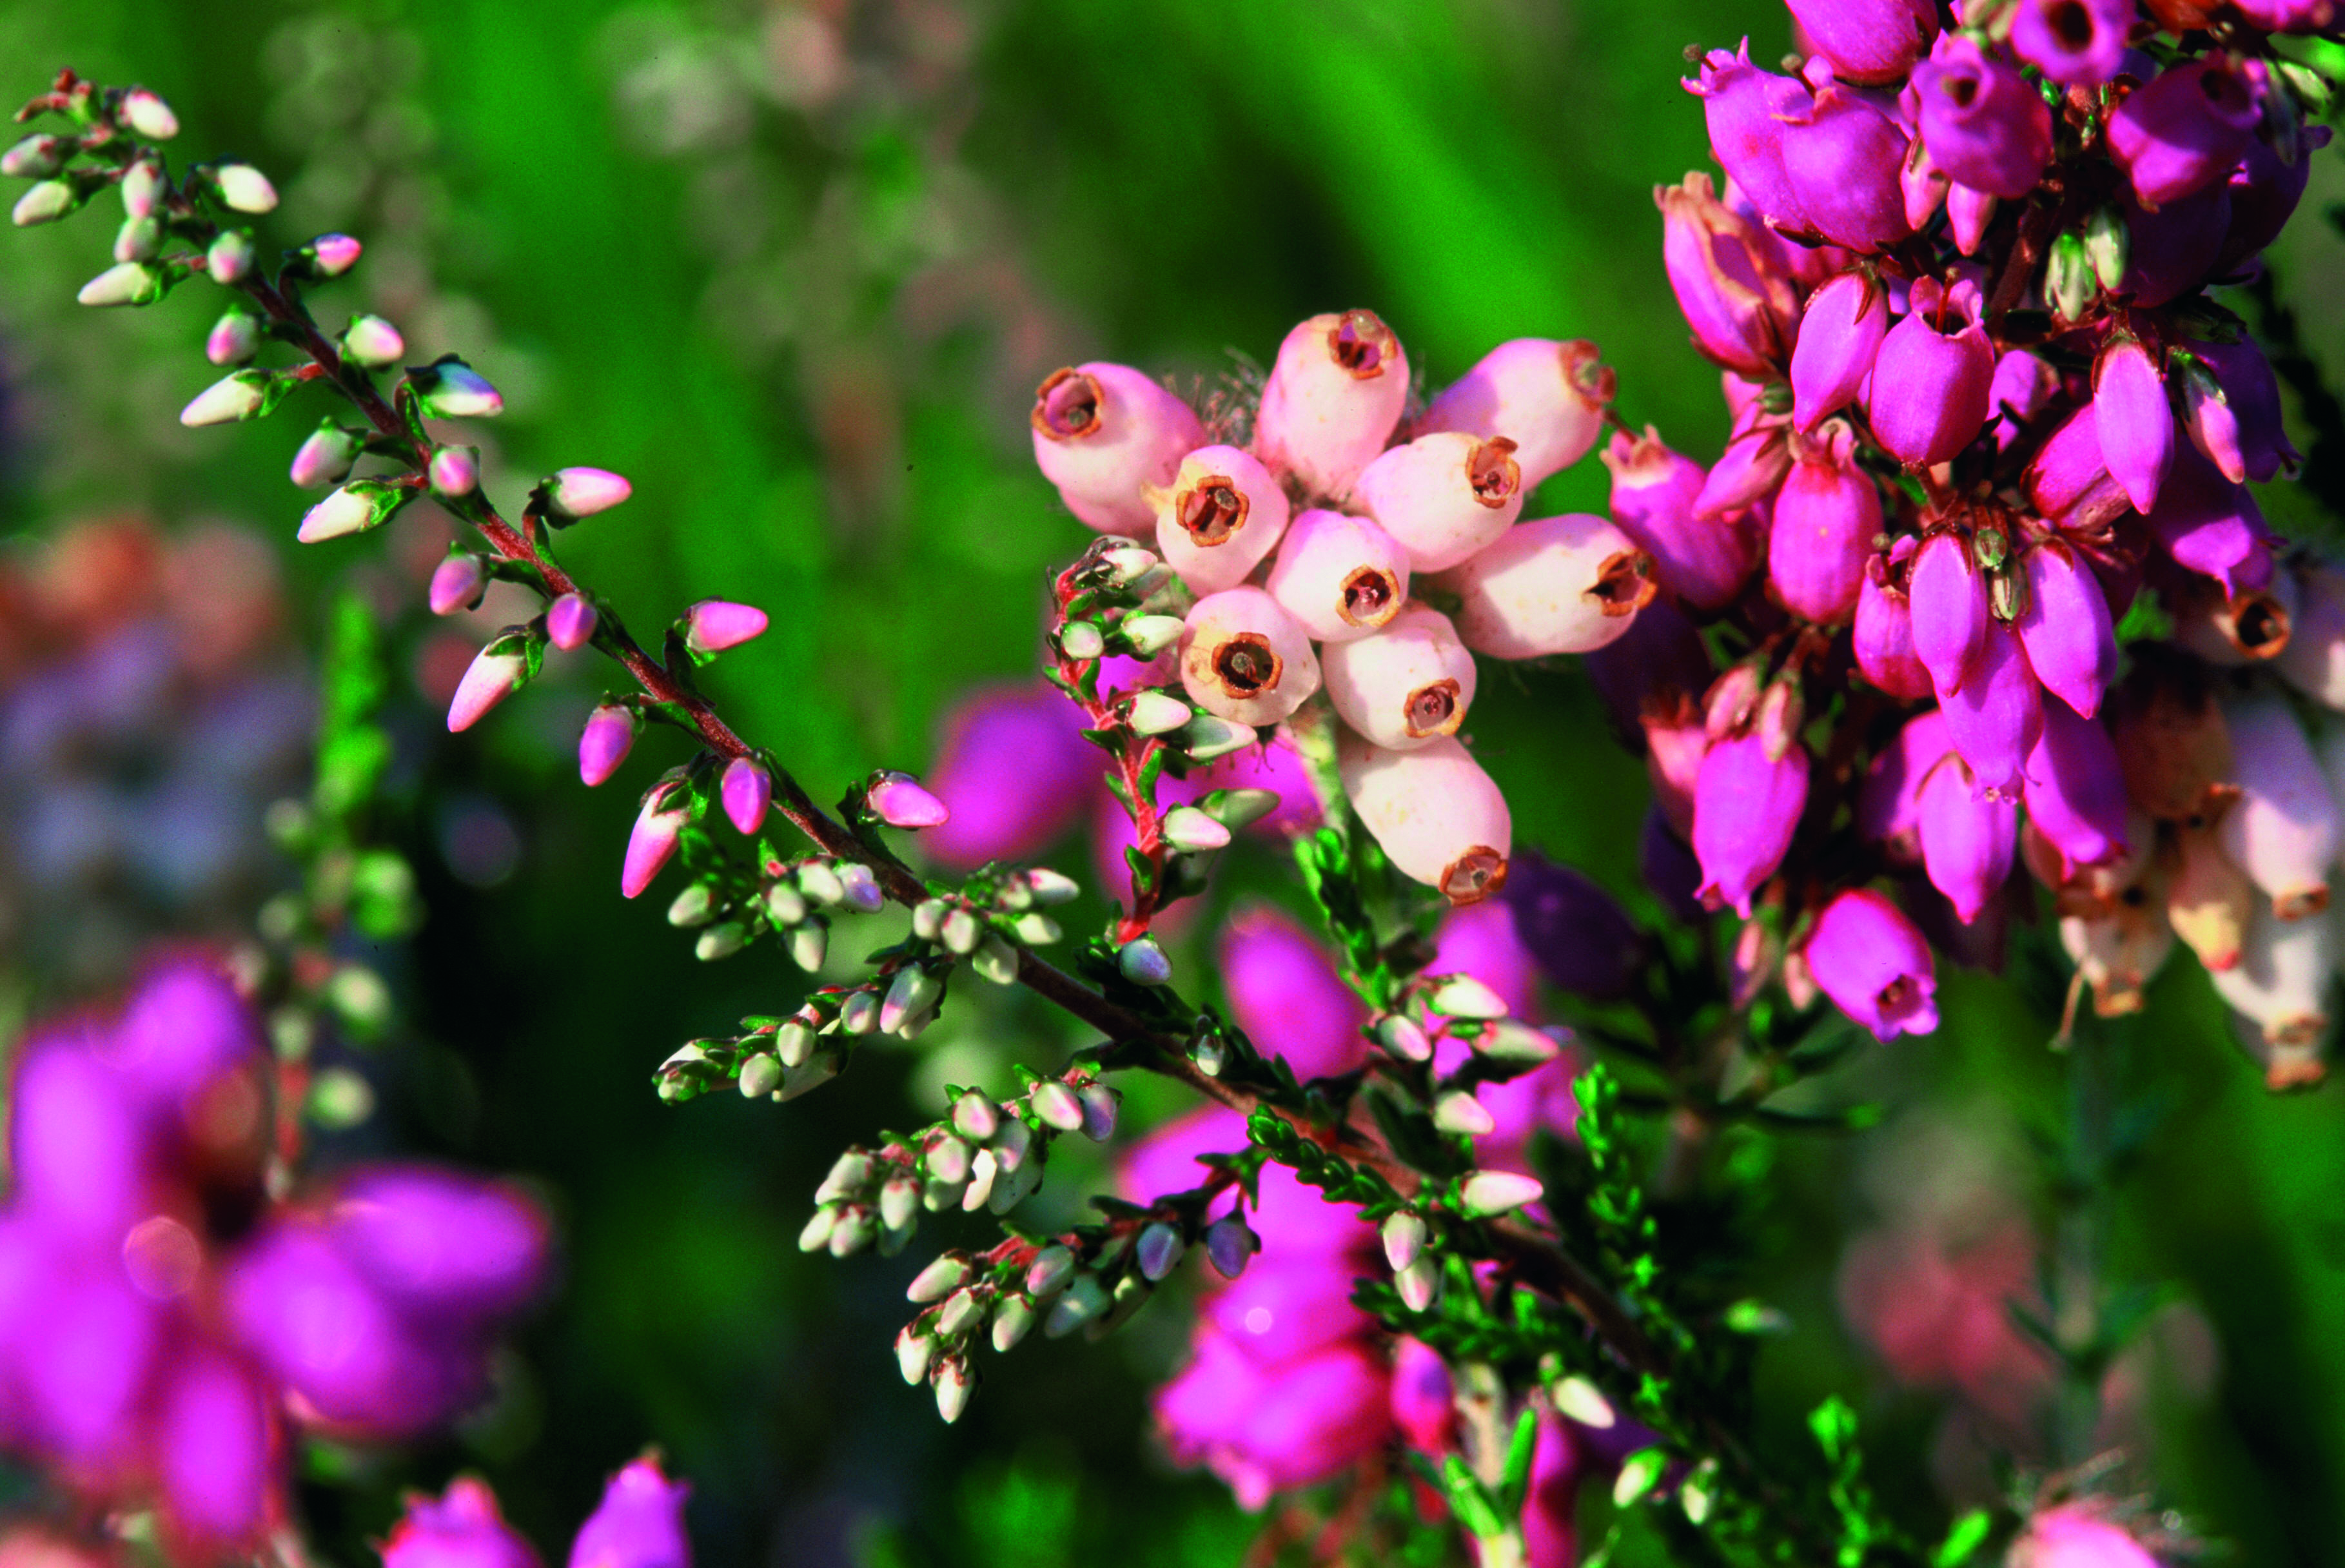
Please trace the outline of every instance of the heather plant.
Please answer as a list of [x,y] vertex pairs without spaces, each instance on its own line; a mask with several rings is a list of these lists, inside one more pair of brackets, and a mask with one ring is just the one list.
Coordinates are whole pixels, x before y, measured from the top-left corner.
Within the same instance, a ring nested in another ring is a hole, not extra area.
[[[446,728],[468,731],[540,677],[550,649],[604,654],[624,676],[584,720],[576,762],[589,787],[663,750],[616,867],[626,898],[659,890],[702,961],[779,952],[812,979],[794,1002],[673,1049],[651,1074],[659,1098],[795,1100],[835,1080],[881,1037],[915,1041],[976,983],[1028,988],[1087,1031],[1070,1060],[1020,1067],[1015,1094],[952,1084],[927,1124],[853,1142],[813,1194],[804,1251],[902,1254],[929,1215],[952,1242],[919,1261],[894,1357],[952,1423],[1030,1335],[1110,1334],[1194,1259],[1199,1320],[1153,1411],[1165,1450],[1270,1514],[1264,1553],[1549,1564],[1654,1550],[1697,1562],[2143,1563],[2197,1549],[2122,1452],[2127,1357],[2161,1303],[2108,1269],[2106,1195],[2140,1144],[2147,989],[2178,941],[2205,966],[2270,1089],[2318,1084],[2334,976],[2345,574],[2267,527],[2250,488],[2295,470],[2278,376],[2229,301],[2288,327],[2258,263],[2299,200],[2331,92],[2326,9],[2008,4],[1949,14],[1897,2],[1794,6],[1804,50],[1775,73],[1724,50],[1691,62],[1720,167],[1657,192],[1667,278],[1733,416],[1724,455],[1704,466],[1632,422],[1594,344],[1512,338],[1434,390],[1386,319],[1359,308],[1309,317],[1256,369],[1185,392],[1131,366],[1089,360],[1043,379],[1029,420],[1036,466],[1074,519],[1041,629],[1045,689],[976,697],[926,782],[883,764],[848,783],[833,810],[720,714],[702,672],[769,629],[764,608],[703,598],[646,640],[557,559],[557,535],[630,500],[620,474],[563,467],[501,508],[471,427],[503,408],[491,377],[455,355],[408,366],[400,326],[371,312],[330,330],[308,300],[363,259],[359,238],[325,233],[261,263],[269,177],[234,159],[171,169],[177,116],[152,94],[60,76],[6,159],[23,225],[120,200],[114,262],[81,290],[86,306],[151,306],[200,275],[225,292],[204,352],[225,374],[182,411],[190,428],[249,421],[319,394],[332,405],[292,458],[303,544],[344,541],[429,502],[471,530],[431,577],[429,609],[450,616],[511,583],[533,610],[482,645],[452,692]],[[1997,1500],[1954,1515],[1886,1502],[1849,1401],[1812,1401],[1793,1432],[1761,1407],[1753,1368],[1785,1315],[1748,1286],[1770,1196],[1768,1139],[1864,1124],[1825,1075],[1940,1026],[1940,964],[2001,961],[2065,970],[2069,1118],[2044,1141],[2057,1175],[2052,1246],[1885,1244],[1848,1274],[1852,1314],[1899,1368],[1955,1383],[1992,1416]],[[516,1238],[424,1321],[337,1221],[498,1200],[392,1172],[382,1193],[210,1239],[118,1240],[131,1201],[92,1231],[182,1294],[230,1255],[227,1322],[108,1425],[68,1396],[9,1438],[86,1496],[162,1497],[162,1549],[190,1560],[243,1552],[287,1522],[267,1435],[284,1415],[393,1433],[451,1413],[477,1378],[484,1323],[526,1297],[540,1239],[523,1207],[458,1233]],[[1508,800],[1469,744],[1477,695],[1511,665],[1581,657],[1653,783],[1635,906],[1516,845]],[[364,694],[330,685],[317,799],[278,826],[313,863],[303,897],[277,910],[287,1036],[333,984],[300,963],[300,938],[350,917],[401,926],[400,899],[350,882],[371,768]],[[1215,934],[1223,1007],[1182,966],[1183,926],[1239,833],[1284,835],[1319,931],[1250,905]],[[1168,1079],[1208,1103],[1120,1147],[1112,1190],[1066,1226],[1029,1220],[1064,1139],[1114,1141],[1131,1074]],[[382,1543],[392,1568],[530,1558],[479,1482],[459,1482]],[[621,1472],[573,1563],[680,1562],[676,1491],[650,1460]],[[425,1375],[318,1382],[305,1305],[332,1270]],[[1110,917],[1070,934],[1077,882],[1031,857],[1088,813]],[[1533,491],[1595,453],[1609,474],[1609,513],[1525,517]],[[179,1440],[198,1419],[242,1432],[246,1447]],[[128,1088],[99,1087],[87,1114],[127,1116]],[[17,1203],[45,1201],[20,1156]]]

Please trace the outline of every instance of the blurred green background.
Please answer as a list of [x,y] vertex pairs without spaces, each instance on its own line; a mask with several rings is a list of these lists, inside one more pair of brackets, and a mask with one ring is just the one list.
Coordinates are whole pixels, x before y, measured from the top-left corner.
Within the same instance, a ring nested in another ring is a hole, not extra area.
[[[1594,336],[1619,373],[1622,410],[1706,460],[1724,432],[1714,372],[1690,351],[1663,278],[1650,187],[1701,163],[1699,106],[1676,86],[1689,44],[1782,47],[1786,18],[1762,0],[1268,0],[1058,5],[904,0],[625,5],[550,0],[269,4],[242,0],[0,0],[0,96],[30,96],[57,66],[155,87],[179,111],[182,158],[237,149],[280,177],[275,240],[343,228],[370,246],[357,276],[320,294],[320,315],[380,308],[407,329],[412,359],[460,349],[508,395],[487,459],[492,494],[570,462],[627,472],[637,499],[561,539],[564,559],[642,628],[716,592],[769,607],[775,629],[712,675],[728,714],[827,798],[871,764],[921,766],[949,700],[972,683],[1030,671],[1044,576],[1084,539],[1030,468],[1024,413],[1033,382],[1056,364],[1101,356],[1213,382],[1310,312],[1366,304],[1386,316],[1435,385],[1509,336]],[[393,1515],[397,1489],[480,1468],[537,1540],[557,1549],[611,1467],[654,1442],[691,1481],[704,1563],[1233,1563],[1254,1528],[1213,1482],[1169,1473],[1147,1442],[1144,1391],[1180,1354],[1179,1311],[1156,1310],[1105,1347],[1038,1342],[994,1364],[969,1418],[947,1431],[889,1357],[911,1257],[810,1261],[793,1244],[820,1172],[846,1141],[934,1115],[943,1081],[992,1081],[1084,1043],[1056,1018],[1000,997],[800,1102],[661,1108],[646,1078],[675,1043],[787,1005],[803,984],[770,950],[712,970],[613,885],[632,800],[576,788],[568,744],[600,677],[568,666],[476,733],[448,741],[426,693],[450,646],[411,613],[438,543],[422,524],[297,554],[283,465],[318,410],[299,401],[252,430],[183,432],[172,416],[205,383],[206,284],[141,314],[76,312],[71,293],[104,263],[100,222],[7,235],[0,315],[9,398],[0,532],[34,540],[78,517],[139,511],[169,529],[223,516],[281,540],[300,634],[344,580],[404,607],[401,837],[424,875],[430,921],[395,966],[414,1037],[375,1064],[384,1108],[350,1146],[417,1148],[541,1182],[567,1237],[564,1288],[523,1340],[498,1404],[455,1440],[406,1455],[313,1454],[310,1503],[330,1556],[355,1563]],[[2156,988],[2151,1017],[2089,1051],[2097,1085],[2155,1118],[2121,1184],[2061,1178],[2078,1068],[2047,1052],[2059,992],[2041,932],[2022,939],[2015,979],[1953,978],[1944,1030],[1871,1056],[1838,1087],[1889,1108],[1883,1128],[1853,1140],[1753,1144],[1782,1181],[1756,1281],[1796,1325],[1762,1365],[1784,1440],[1823,1391],[1844,1389],[1868,1418],[1884,1492],[1923,1530],[1989,1479],[1951,1458],[1942,1395],[1898,1389],[1842,1323],[1832,1285],[1847,1236],[1938,1195],[2005,1206],[2051,1236],[2064,1213],[2096,1226],[2095,1289],[2165,1290],[2216,1330],[2212,1373],[2151,1381],[2143,1480],[2251,1563],[2345,1563],[2345,1126],[2337,1092],[2269,1100],[2186,955]],[[1529,841],[1629,893],[1646,789],[1576,673],[1493,680],[1473,726]],[[2336,350],[2334,237],[2310,223],[2280,253],[2320,347]],[[28,939],[12,981],[33,1006],[61,1000],[105,969],[46,963]],[[1549,509],[1601,507],[1604,473],[1592,460],[1550,482]],[[1230,866],[1213,901],[1286,885],[1276,855]],[[1178,1101],[1135,1095],[1134,1125]],[[2336,187],[2328,154],[2307,211]]]

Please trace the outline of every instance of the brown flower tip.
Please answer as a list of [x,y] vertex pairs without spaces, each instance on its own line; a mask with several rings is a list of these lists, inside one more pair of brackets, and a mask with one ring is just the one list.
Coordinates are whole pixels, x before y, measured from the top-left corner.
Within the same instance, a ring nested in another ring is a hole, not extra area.
[[1381,375],[1398,347],[1396,337],[1373,311],[1356,309],[1345,312],[1329,333],[1328,343],[1332,358],[1356,379],[1370,379]]
[[1518,493],[1522,482],[1519,466],[1513,457],[1518,443],[1505,437],[1494,437],[1478,443],[1468,457],[1467,468],[1470,486],[1477,500],[1489,509],[1500,509]]
[[[2268,1089],[2277,1092],[2310,1087],[2323,1082],[2328,1069],[2316,1055],[2299,1054],[2297,1048],[2283,1052],[2277,1049],[2267,1067],[2266,1082]],[[2303,1043],[2317,1045],[2320,1030],[2314,1030],[2311,1041]],[[2321,1028],[2325,1029],[2326,1019],[2321,1019]]]
[[2276,658],[2288,646],[2292,624],[2286,608],[2275,598],[2267,592],[2250,592],[2227,601],[2216,613],[2216,624],[2232,646],[2248,658],[2261,661]]
[[1402,602],[1399,585],[1390,573],[1373,565],[1357,568],[1345,582],[1338,609],[1343,619],[1350,624],[1372,628],[1382,626],[1396,614]]
[[1197,546],[1210,547],[1224,543],[1243,527],[1251,506],[1247,496],[1225,476],[1208,476],[1180,494],[1174,511],[1175,518]]
[[1463,721],[1459,683],[1455,678],[1445,678],[1411,692],[1404,706],[1405,733],[1415,739],[1454,733]]
[[1616,618],[1635,614],[1657,597],[1659,586],[1651,555],[1641,548],[1615,553],[1601,564],[1593,585],[1584,592],[1588,598],[1597,603],[1605,618]]
[[1081,439],[1095,433],[1101,427],[1101,389],[1095,379],[1070,367],[1055,370],[1041,383],[1030,419],[1033,430],[1054,441]]
[[1595,408],[1608,407],[1615,399],[1617,392],[1617,378],[1614,369],[1601,362],[1600,352],[1595,344],[1585,340],[1569,340],[1561,345],[1561,356],[1565,366],[1567,382],[1584,401]]
[[1461,907],[1477,903],[1502,891],[1507,879],[1508,862],[1506,854],[1486,845],[1476,845],[1467,850],[1444,870],[1439,886],[1453,906]]
[[1264,636],[1254,632],[1237,632],[1212,654],[1212,669],[1225,693],[1236,700],[1254,697],[1276,686],[1283,673],[1283,662]]
[[2272,905],[2275,918],[2283,921],[2299,920],[2325,912],[2330,903],[2330,890],[2325,883],[2273,895]]

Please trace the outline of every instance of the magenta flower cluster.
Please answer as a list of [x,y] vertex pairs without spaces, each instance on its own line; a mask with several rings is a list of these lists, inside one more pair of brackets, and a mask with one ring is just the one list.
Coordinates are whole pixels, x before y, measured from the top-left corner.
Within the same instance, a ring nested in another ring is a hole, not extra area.
[[[576,1533],[567,1561],[568,1568],[691,1568],[692,1557],[683,1515],[690,1487],[668,1479],[655,1455],[630,1462],[610,1479],[600,1503]],[[458,1477],[441,1496],[411,1495],[402,1516],[379,1548],[384,1568],[539,1568],[540,1557],[529,1542],[505,1522],[492,1490],[475,1477]]]
[[460,1412],[483,1393],[494,1336],[539,1290],[548,1260],[546,1224],[532,1204],[502,1188],[422,1165],[367,1168],[290,1202],[271,1196],[281,1137],[276,1068],[254,1017],[229,983],[207,963],[182,957],[151,968],[117,1016],[73,1017],[36,1030],[17,1054],[9,1102],[13,1191],[0,1220],[0,1439],[91,1499],[115,1506],[155,1504],[180,1554],[198,1558],[251,1546],[282,1521],[290,1441],[302,1429],[363,1442],[405,1438]]

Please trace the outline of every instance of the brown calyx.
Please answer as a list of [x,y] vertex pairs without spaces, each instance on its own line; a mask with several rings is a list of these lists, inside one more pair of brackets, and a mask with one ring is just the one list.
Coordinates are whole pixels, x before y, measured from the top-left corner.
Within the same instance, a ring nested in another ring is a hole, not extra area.
[[1475,904],[1500,892],[1506,884],[1508,866],[1508,857],[1502,852],[1486,845],[1476,845],[1464,852],[1444,870],[1438,887],[1454,906],[1461,907]]
[[2286,609],[2278,599],[2267,592],[2250,592],[2228,600],[2215,611],[2215,622],[2228,642],[2249,659],[2262,661],[2276,657],[2288,647],[2292,623]]
[[1175,509],[1176,520],[1198,547],[1213,547],[1225,542],[1244,526],[1251,506],[1248,498],[1227,476],[1204,477],[1180,495]]
[[1283,672],[1283,661],[1264,635],[1254,632],[1240,632],[1233,635],[1212,654],[1211,667],[1223,692],[1233,699],[1248,699],[1276,687]]
[[1606,618],[1617,618],[1636,613],[1655,599],[1659,587],[1651,555],[1641,548],[1614,553],[1600,565],[1594,583],[1584,593],[1584,597],[1596,603]]
[[1053,440],[1077,440],[1091,435],[1100,429],[1101,391],[1095,379],[1070,366],[1054,371],[1041,383],[1030,419],[1034,430]]
[[1363,566],[1354,571],[1344,583],[1338,605],[1339,614],[1349,624],[1372,628],[1383,625],[1397,612],[1401,598],[1398,583],[1389,572],[1375,566]]
[[1517,450],[1517,442],[1502,436],[1479,441],[1467,459],[1467,470],[1469,484],[1477,501],[1490,509],[1501,508],[1519,492],[1521,482],[1520,467],[1512,455]]
[[1370,379],[1381,375],[1398,347],[1394,334],[1372,310],[1355,309],[1345,312],[1327,335],[1330,356],[1356,379]]
[[1404,705],[1404,727],[1412,739],[1451,734],[1459,727],[1463,717],[1459,683],[1452,678],[1445,678],[1412,691]]

